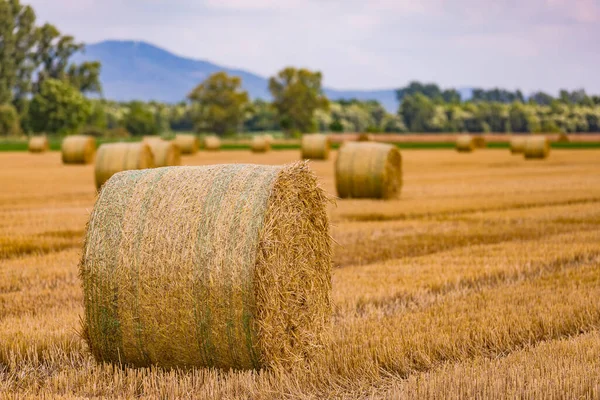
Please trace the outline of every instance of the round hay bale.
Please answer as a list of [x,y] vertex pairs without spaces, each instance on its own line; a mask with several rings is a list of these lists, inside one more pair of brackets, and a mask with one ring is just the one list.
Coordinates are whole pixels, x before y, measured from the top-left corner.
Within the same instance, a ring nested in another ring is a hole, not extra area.
[[181,152],[178,146],[174,143],[170,141],[167,141],[160,139],[157,140],[153,139],[146,142],[150,148],[152,152],[154,159],[154,167],[178,166],[181,165]]
[[527,138],[523,136],[512,136],[510,140],[510,148],[511,154],[515,155],[519,154],[523,154],[525,149],[525,146]]
[[373,143],[346,142],[339,150],[335,166],[335,174],[337,191],[340,198],[371,198],[390,199],[399,197],[402,185],[402,159],[399,150],[393,145]]
[[150,143],[152,141],[157,141],[164,140],[158,135],[146,135],[142,137],[142,141],[146,143]]
[[47,137],[45,136],[34,136],[32,137],[31,137],[28,144],[28,148],[29,152],[36,153],[40,153],[48,151],[50,147],[49,146],[49,142]]
[[474,136],[473,137],[473,141],[475,148],[485,148],[488,146],[484,137],[480,135],[476,135]]
[[459,152],[470,152],[474,151],[476,147],[475,144],[474,140],[472,136],[467,134],[463,134],[458,136],[456,142],[456,150]]
[[88,164],[93,162],[96,152],[96,141],[93,137],[85,135],[75,135],[64,138],[61,147],[62,157],[63,164]]
[[527,138],[524,150],[524,155],[526,159],[544,159],[548,157],[550,152],[550,143],[547,137],[543,136],[534,136]]
[[303,159],[326,160],[329,158],[330,148],[330,140],[328,136],[321,134],[306,134],[302,136],[301,149]]
[[197,153],[199,149],[200,145],[200,141],[195,135],[191,134],[177,134],[174,139],[174,143],[180,148],[181,154],[188,154],[192,155]]
[[362,133],[358,135],[357,141],[362,142],[374,141],[374,136],[371,134],[366,133]]
[[221,141],[219,137],[215,136],[208,136],[204,138],[204,149],[208,151],[219,151],[221,146]]
[[154,161],[152,152],[148,144],[139,142],[141,143],[120,143],[104,144],[100,146],[96,159],[95,170],[95,180],[97,189],[100,189],[105,182],[116,173],[127,170],[136,170],[150,168],[154,168]]
[[251,151],[255,153],[262,153],[270,151],[271,147],[271,145],[268,139],[263,135],[261,136],[254,136],[251,143]]
[[561,133],[558,135],[557,142],[560,143],[566,143],[570,142],[569,136],[565,133]]
[[195,167],[172,167],[119,173],[108,181],[97,199],[88,225],[80,268],[83,284],[85,313],[83,333],[96,360],[142,367],[153,365],[164,367],[204,367],[252,369],[303,362],[322,349],[331,312],[331,256],[332,250],[326,206],[328,199],[305,162],[281,167],[236,164]]
[[263,136],[266,141],[268,142],[269,146],[273,145],[275,141],[274,137],[270,134],[264,134]]

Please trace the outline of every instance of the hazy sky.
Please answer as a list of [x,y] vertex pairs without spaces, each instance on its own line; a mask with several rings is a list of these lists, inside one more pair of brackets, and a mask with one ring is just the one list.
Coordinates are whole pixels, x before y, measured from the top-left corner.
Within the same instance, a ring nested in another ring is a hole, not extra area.
[[555,93],[560,88],[584,88],[589,92],[600,93],[600,0],[22,0],[33,5],[40,20],[55,23],[61,31],[75,35],[77,39],[90,43],[108,39],[127,39],[144,40],[184,56],[209,60],[218,64],[245,69],[267,76],[287,65],[302,66],[322,70],[326,86],[347,89],[397,88],[411,80],[434,81],[445,87],[499,86],[511,89],[522,88],[526,93],[540,89]]

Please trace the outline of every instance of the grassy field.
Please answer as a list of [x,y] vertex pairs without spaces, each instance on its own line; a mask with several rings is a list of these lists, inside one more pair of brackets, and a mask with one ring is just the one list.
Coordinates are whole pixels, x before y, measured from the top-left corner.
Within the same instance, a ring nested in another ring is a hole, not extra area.
[[[0,153],[0,394],[0,398],[69,398],[92,397],[129,398],[237,398],[260,399],[283,398],[600,398],[600,176],[600,150],[561,150],[552,152],[548,161],[527,161],[504,150],[487,149],[466,155],[444,150],[404,150],[404,186],[400,201],[340,200],[329,209],[335,242],[333,285],[334,315],[331,340],[321,357],[312,364],[285,371],[242,372],[210,370],[180,371],[153,369],[129,369],[96,364],[78,334],[83,309],[78,264],[86,221],[94,203],[93,166],[62,166],[58,152],[35,155],[22,152]],[[186,166],[233,162],[279,164],[298,160],[297,149],[260,154],[234,150],[216,153],[202,153],[182,159]],[[330,161],[310,163],[328,193],[335,195],[333,168],[335,153]]]

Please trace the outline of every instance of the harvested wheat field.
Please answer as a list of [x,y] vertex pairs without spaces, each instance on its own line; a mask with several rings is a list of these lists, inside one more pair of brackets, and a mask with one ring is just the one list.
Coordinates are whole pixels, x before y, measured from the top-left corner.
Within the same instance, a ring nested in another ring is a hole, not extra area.
[[[0,153],[0,398],[232,398],[255,399],[290,398],[434,398],[600,398],[600,150],[554,150],[546,160],[526,160],[505,150],[480,150],[466,157],[453,150],[402,150],[403,188],[397,200],[342,199],[327,205],[333,243],[331,293],[332,313],[327,337],[312,359],[263,369],[163,368],[154,365],[142,368],[97,363],[83,337],[84,293],[79,275],[86,224],[95,205],[94,165],[72,168],[61,163],[61,153]],[[300,151],[276,151],[260,154],[243,151],[201,152],[182,161],[189,166],[236,163],[281,165],[298,161]],[[150,257],[142,231],[160,235],[160,226],[151,218],[169,218],[169,204],[187,204],[164,189],[165,202],[140,219],[130,210],[124,219],[139,236],[127,236],[128,247],[140,249],[141,263]],[[336,195],[334,168],[337,152],[332,151],[330,160],[308,163],[327,195]],[[129,286],[126,301],[151,313],[152,301],[135,302],[137,282],[132,271],[112,279]],[[188,308],[176,309],[178,296],[186,303],[185,291],[175,290],[160,303],[172,305],[166,323],[180,323]],[[132,316],[126,339],[144,356],[142,333]],[[249,343],[214,343],[221,351],[242,357]],[[207,238],[216,255],[227,256],[227,241]],[[192,359],[196,343],[182,343],[180,337],[172,343]],[[156,197],[137,198],[132,207],[143,207]],[[232,208],[213,218],[225,224]],[[186,259],[184,249],[167,262]],[[183,227],[192,207],[179,220]],[[226,291],[229,287],[221,285],[214,290]]]

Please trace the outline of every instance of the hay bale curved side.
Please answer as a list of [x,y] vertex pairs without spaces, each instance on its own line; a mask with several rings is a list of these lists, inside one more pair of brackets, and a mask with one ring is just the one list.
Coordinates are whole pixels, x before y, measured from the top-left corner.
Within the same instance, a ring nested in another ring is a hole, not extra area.
[[475,144],[473,137],[471,135],[463,134],[464,135],[459,135],[456,140],[456,150],[459,152],[470,152],[474,151],[476,147]]
[[275,141],[273,135],[269,134],[265,134],[261,136],[268,142],[269,146],[273,145]]
[[160,139],[156,140],[150,140],[146,142],[150,148],[154,158],[154,167],[178,166],[181,165],[181,152],[178,146],[174,143],[170,141],[167,141]]
[[221,141],[219,137],[215,136],[208,136],[204,138],[204,149],[208,151],[219,151],[221,147]]
[[70,136],[64,139],[61,146],[62,160],[63,164],[88,164],[93,162],[96,152],[96,141],[93,137],[85,135],[73,135],[75,136]]
[[326,160],[329,158],[330,148],[330,140],[328,136],[321,134],[306,134],[302,136],[301,148],[302,158],[305,159],[322,160]]
[[148,144],[142,143],[114,143],[110,144],[102,144],[98,150],[95,167],[95,179],[97,190],[115,174],[122,171],[145,169],[154,167],[154,161],[152,152]]
[[390,199],[399,197],[402,185],[402,158],[400,152],[395,146],[377,143],[346,142],[339,150],[335,166],[336,189],[340,198],[371,198]]
[[357,140],[359,142],[374,141],[374,135],[367,133],[362,133],[358,135]]
[[527,138],[523,136],[513,136],[510,140],[510,148],[511,154],[515,155],[518,154],[523,154],[525,149],[525,145],[527,140]]
[[34,153],[40,153],[48,151],[50,146],[49,147],[49,142],[47,137],[45,136],[35,136],[31,137],[28,143],[28,151]]
[[264,153],[270,151],[271,147],[271,145],[268,139],[263,135],[261,136],[257,136],[253,137],[251,144],[251,151],[255,153]]
[[200,143],[199,139],[194,135],[190,134],[178,134],[175,136],[174,143],[180,148],[181,154],[190,155],[196,154],[199,151]]
[[543,136],[533,136],[528,138],[527,138],[524,149],[524,155],[526,159],[544,159],[548,157],[550,153],[550,142],[547,137]]
[[480,135],[474,135],[473,138],[473,143],[475,147],[481,149],[481,148],[485,148],[487,147],[487,143],[485,137],[479,134]]
[[89,221],[80,268],[84,291],[85,318],[83,333],[96,360],[142,367],[152,365],[167,367],[206,367],[252,369],[303,362],[322,350],[331,313],[331,242],[326,206],[328,199],[305,162],[282,167],[251,165],[217,165],[198,167],[173,167],[118,173],[106,184],[99,196]]

